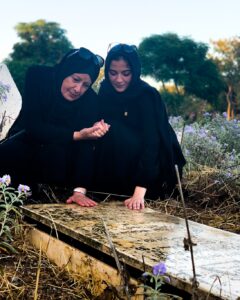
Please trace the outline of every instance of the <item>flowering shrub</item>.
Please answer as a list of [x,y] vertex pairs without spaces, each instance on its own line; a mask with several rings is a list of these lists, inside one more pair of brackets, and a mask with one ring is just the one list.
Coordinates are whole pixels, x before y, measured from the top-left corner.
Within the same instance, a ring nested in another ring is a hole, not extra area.
[[225,151],[230,152],[234,149],[239,153],[240,151],[240,145],[239,141],[240,135],[240,120],[232,119],[234,120],[227,120],[226,115],[226,113],[221,114],[223,115],[217,114],[213,117],[209,114],[205,114],[204,117],[201,122],[203,126],[213,134],[216,134],[219,141],[224,145]]
[[[187,173],[202,172],[198,174],[199,180],[201,180],[203,172],[206,172],[206,169],[211,170],[207,179],[208,183],[211,181],[214,185],[214,189],[218,189],[218,186],[228,186],[235,195],[240,195],[240,120],[227,120],[225,115],[205,113],[200,121],[184,126],[184,120],[180,117],[173,117],[169,119],[171,124],[178,135],[183,132],[182,141],[182,149],[188,164],[185,169],[185,174]],[[195,183],[198,179],[195,173]]]
[[12,236],[12,229],[17,225],[16,218],[17,216],[21,216],[17,208],[18,205],[22,205],[25,198],[31,194],[28,186],[20,184],[17,190],[11,187],[10,188],[11,179],[9,175],[5,175],[2,177],[0,177],[0,227],[0,251],[5,251],[9,250],[15,253],[15,249],[11,246]]

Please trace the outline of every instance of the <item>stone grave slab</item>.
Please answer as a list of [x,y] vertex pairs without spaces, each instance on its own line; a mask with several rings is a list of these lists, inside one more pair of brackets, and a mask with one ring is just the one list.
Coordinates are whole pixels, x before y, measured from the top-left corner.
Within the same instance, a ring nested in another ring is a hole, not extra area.
[[[164,214],[148,208],[142,211],[132,211],[125,208],[122,202],[102,202],[97,207],[86,208],[75,205],[57,204],[43,204],[27,205],[22,207],[23,214],[32,219],[69,236],[99,251],[111,256],[111,249],[104,230],[103,221],[104,220],[121,260],[127,265],[143,271],[143,256],[148,272],[159,261],[165,262],[167,269],[167,274],[171,280],[171,285],[191,293],[191,284],[192,272],[191,255],[189,251],[184,250],[183,239],[187,237],[185,220],[178,217]],[[237,300],[240,295],[240,235],[228,232],[194,222],[189,221],[192,240],[197,245],[193,247],[196,271],[199,284],[198,293],[199,299],[226,299]]]
[[18,115],[20,111],[22,103],[22,99],[20,94],[14,81],[6,65],[4,64],[0,64],[0,140],[2,140],[6,135],[9,129]]

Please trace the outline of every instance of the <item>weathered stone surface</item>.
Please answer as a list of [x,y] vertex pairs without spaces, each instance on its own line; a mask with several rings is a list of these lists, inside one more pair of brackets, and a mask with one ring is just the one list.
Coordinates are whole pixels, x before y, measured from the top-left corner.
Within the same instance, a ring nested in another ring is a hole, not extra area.
[[7,85],[9,88],[9,92],[7,91],[5,92],[5,96],[1,97],[0,102],[0,140],[4,138],[9,129],[18,115],[21,108],[22,102],[21,96],[11,75],[6,65],[4,64],[0,64],[0,84]]
[[[167,272],[171,279],[171,284],[187,291],[191,291],[192,266],[190,252],[184,250],[183,239],[187,237],[185,220],[174,216],[166,215],[151,209],[146,209],[142,211],[132,211],[125,208],[121,202],[102,203],[95,208],[84,208],[76,205],[54,204],[33,205],[23,206],[23,213],[38,221],[72,237],[86,244],[107,254],[111,255],[111,250],[104,229],[102,219],[106,223],[114,244],[121,258],[125,263],[143,271],[142,255],[149,272],[153,266],[160,261],[166,262]],[[240,236],[235,234],[189,221],[193,243],[198,244],[193,247],[197,277],[199,284],[198,292],[201,299],[206,299],[206,295],[211,294],[208,299],[237,299],[240,295]]]

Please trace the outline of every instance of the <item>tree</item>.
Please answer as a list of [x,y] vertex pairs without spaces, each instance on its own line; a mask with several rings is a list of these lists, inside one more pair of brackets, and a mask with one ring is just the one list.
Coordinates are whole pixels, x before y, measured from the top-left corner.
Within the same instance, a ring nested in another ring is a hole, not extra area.
[[66,31],[60,28],[58,23],[52,22],[47,22],[44,20],[37,20],[36,22],[26,23],[19,23],[15,28],[19,37],[20,37],[21,41],[13,45],[13,51],[10,55],[10,58],[5,61],[21,93],[22,93],[23,89],[23,84],[26,70],[30,65],[35,64],[53,65],[57,63],[64,54],[73,47],[71,43],[65,35]]
[[215,64],[211,59],[207,58],[207,54],[208,48],[206,44],[202,43],[197,43],[189,38],[179,38],[178,35],[171,33],[160,35],[153,35],[147,38],[143,39],[139,46],[139,51],[142,62],[143,75],[148,75],[161,82],[164,89],[166,83],[173,82],[178,93],[183,89],[184,93],[195,96],[213,103],[217,100],[217,96],[223,88],[223,83],[221,77]]
[[213,52],[212,56],[214,60],[218,66],[226,84],[227,88],[225,92],[225,96],[227,103],[227,112],[229,120],[234,118],[237,110],[237,108],[240,103],[240,37],[234,37],[236,38],[224,39],[216,41],[212,41],[213,47],[214,52]]

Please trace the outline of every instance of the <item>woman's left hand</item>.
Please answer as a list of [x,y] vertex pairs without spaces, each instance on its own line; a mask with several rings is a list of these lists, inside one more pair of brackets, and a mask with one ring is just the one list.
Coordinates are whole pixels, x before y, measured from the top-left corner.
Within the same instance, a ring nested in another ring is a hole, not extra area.
[[130,209],[134,210],[138,210],[143,209],[145,208],[144,201],[144,197],[134,196],[133,194],[133,197],[129,198],[124,201],[125,206]]

